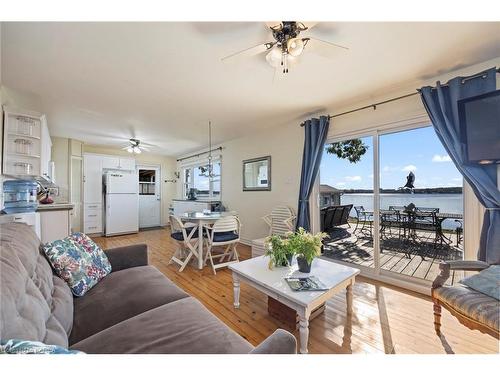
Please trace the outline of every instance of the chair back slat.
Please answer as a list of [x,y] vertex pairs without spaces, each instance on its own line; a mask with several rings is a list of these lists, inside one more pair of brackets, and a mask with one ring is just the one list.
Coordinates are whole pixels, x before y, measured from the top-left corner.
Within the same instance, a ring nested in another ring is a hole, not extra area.
[[287,220],[296,217],[293,211],[290,207],[284,206],[275,207],[271,213],[271,226],[270,230],[271,234],[282,235],[286,235],[284,234],[288,232],[292,229],[287,224]]
[[215,233],[226,232],[233,232],[239,233],[240,225],[239,219],[235,216],[230,215],[232,216],[226,216],[219,219],[214,223],[212,227],[212,231]]
[[182,222],[178,217],[173,215],[169,215],[169,220],[172,232],[182,232],[184,228],[184,224]]

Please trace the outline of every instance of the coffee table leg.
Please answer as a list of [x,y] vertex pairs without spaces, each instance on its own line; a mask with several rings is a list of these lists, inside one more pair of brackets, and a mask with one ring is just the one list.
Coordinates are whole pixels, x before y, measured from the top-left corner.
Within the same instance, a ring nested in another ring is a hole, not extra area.
[[299,324],[300,346],[300,353],[303,354],[307,354],[308,352],[309,321],[310,313],[307,309],[302,311],[297,311],[297,312],[299,316]]
[[353,303],[353,281],[351,281],[351,282],[346,288],[346,295],[347,309],[347,313],[352,313]]
[[234,303],[233,303],[235,308],[239,308],[240,304],[239,305],[240,289],[240,282],[238,278],[234,272],[233,275],[233,287],[234,299]]

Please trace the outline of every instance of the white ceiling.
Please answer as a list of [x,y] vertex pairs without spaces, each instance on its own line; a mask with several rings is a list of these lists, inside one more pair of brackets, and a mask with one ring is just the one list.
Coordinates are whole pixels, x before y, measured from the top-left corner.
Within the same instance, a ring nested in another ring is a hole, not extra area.
[[168,155],[178,155],[206,146],[207,119],[212,119],[214,143],[219,143],[265,128],[299,121],[306,114],[333,108],[342,103],[370,96],[406,83],[434,76],[440,73],[500,56],[500,23],[320,23],[307,34],[348,46],[351,50],[333,49],[327,53],[308,48],[286,77],[276,76],[262,55],[237,58],[229,62],[221,62],[220,57],[273,39],[263,23],[2,23],[2,80],[7,87],[40,95],[52,135],[79,139],[92,144],[122,146],[127,138],[134,137],[152,145],[152,152]]

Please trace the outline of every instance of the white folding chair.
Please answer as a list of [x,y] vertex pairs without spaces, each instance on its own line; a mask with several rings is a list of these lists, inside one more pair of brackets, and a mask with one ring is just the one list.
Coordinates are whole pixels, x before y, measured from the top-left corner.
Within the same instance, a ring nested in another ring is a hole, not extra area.
[[[212,226],[205,226],[207,238],[207,252],[205,258],[205,263],[208,258],[215,276],[216,273],[216,269],[227,266],[230,264],[238,262],[239,258],[236,247],[240,240],[240,234],[241,224],[237,216],[232,215],[223,217],[215,222]],[[213,250],[217,247],[221,247],[225,247],[222,253],[213,254]],[[214,263],[214,259],[219,259],[218,263]],[[227,256],[227,262],[225,260]]]
[[287,232],[294,231],[294,223],[296,216],[292,208],[285,206],[277,206],[272,210],[271,214],[266,215],[262,219],[268,224],[269,228],[269,235],[279,235],[284,236]]
[[170,260],[168,264],[175,263],[181,266],[178,272],[182,272],[193,256],[198,259],[197,247],[200,240],[198,230],[198,226],[194,226],[189,223],[183,223],[178,217],[171,215],[170,217],[171,233],[171,237],[180,245]]

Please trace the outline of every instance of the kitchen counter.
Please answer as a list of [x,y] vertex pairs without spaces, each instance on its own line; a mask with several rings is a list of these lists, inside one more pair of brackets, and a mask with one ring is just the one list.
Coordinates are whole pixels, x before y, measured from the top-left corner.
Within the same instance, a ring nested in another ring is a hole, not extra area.
[[72,210],[74,206],[72,203],[52,203],[50,204],[39,204],[37,209],[36,212],[49,211],[70,210]]

